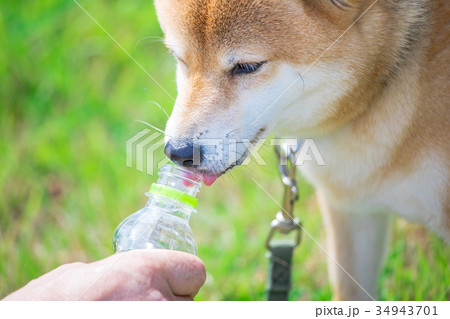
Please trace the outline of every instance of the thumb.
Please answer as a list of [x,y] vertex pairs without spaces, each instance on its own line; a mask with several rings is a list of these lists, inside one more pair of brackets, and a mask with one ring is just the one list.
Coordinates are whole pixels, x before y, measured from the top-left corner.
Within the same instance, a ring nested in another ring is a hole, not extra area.
[[168,251],[161,250],[161,253],[167,255],[164,259],[164,264],[166,279],[174,295],[181,296],[189,296],[193,298],[197,293],[206,280],[206,273],[204,263],[197,257],[187,253],[175,251]]

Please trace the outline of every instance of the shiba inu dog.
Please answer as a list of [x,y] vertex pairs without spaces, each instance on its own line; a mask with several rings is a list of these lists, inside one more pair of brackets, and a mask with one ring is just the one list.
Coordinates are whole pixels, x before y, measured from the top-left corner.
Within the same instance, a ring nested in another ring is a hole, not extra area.
[[428,227],[450,242],[450,116],[450,1],[443,0],[155,0],[158,17],[165,35],[167,46],[177,60],[177,82],[179,93],[166,130],[166,154],[174,161],[203,174],[205,183],[210,184],[219,176],[242,161],[248,154],[247,148],[237,142],[235,162],[225,153],[222,160],[209,160],[208,155],[217,152],[217,148],[200,147],[200,162],[194,163],[195,141],[204,138],[222,139],[225,145],[232,139],[246,139],[253,145],[273,131],[279,136],[313,138],[327,165],[321,167],[309,161],[301,167],[302,172],[316,188],[325,222],[330,259],[329,271],[334,290],[334,298],[347,300],[368,299],[376,295],[376,279],[383,262],[389,236],[390,215],[395,214]]

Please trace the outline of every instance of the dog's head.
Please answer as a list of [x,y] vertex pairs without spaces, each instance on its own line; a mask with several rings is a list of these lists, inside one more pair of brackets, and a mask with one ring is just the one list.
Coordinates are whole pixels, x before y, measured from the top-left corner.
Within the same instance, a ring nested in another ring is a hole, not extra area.
[[[363,98],[359,92],[372,86],[376,86],[377,64],[383,63],[383,50],[387,37],[375,27],[388,21],[379,8],[374,7],[363,19],[357,20],[373,1],[362,0],[155,0],[159,20],[165,35],[167,46],[178,62],[177,71],[178,96],[166,129],[166,154],[174,161],[206,175],[217,176],[243,161],[252,145],[271,131],[276,130],[281,134],[313,135],[328,132],[359,114],[362,109],[350,105],[349,101]],[[356,26],[347,30],[352,24]]]

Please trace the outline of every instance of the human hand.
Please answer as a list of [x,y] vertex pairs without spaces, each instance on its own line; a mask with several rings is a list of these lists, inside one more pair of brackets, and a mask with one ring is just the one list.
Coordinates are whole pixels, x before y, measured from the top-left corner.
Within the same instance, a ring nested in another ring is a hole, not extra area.
[[63,265],[48,273],[32,281],[22,288],[8,296],[3,300],[179,300],[192,300],[205,281],[206,274],[203,262],[197,257],[183,252],[156,249],[152,250],[136,250],[119,253],[106,258],[102,260],[87,264],[80,262]]

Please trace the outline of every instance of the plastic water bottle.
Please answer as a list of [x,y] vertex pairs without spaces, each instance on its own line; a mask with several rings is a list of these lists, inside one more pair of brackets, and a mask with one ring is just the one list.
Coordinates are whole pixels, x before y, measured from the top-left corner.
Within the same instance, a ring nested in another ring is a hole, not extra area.
[[189,220],[192,213],[196,213],[196,207],[197,201],[196,196],[201,186],[201,177],[193,173],[171,165],[164,165],[161,169],[157,183],[152,185],[148,193],[145,193],[149,199],[145,207],[122,221],[116,229],[113,236],[113,247],[115,252],[139,249],[166,249],[184,251],[197,256],[197,247],[189,224]]

